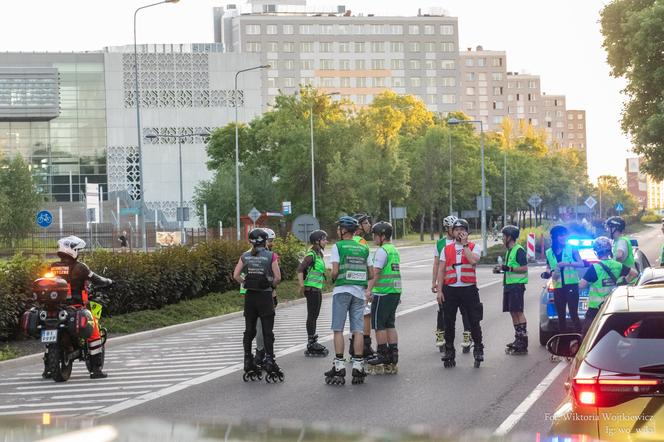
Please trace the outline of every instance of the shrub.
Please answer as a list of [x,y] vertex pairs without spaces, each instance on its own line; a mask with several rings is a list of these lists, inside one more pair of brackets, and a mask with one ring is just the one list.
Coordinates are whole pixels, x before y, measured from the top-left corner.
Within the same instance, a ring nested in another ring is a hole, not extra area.
[[31,284],[45,269],[45,265],[39,258],[31,257],[25,257],[21,255],[16,255],[7,261],[0,264],[0,339],[6,340],[14,336],[18,325],[20,316],[25,309],[28,302],[31,297]]
[[662,217],[653,213],[649,213],[644,215],[640,218],[640,223],[660,223],[662,219]]
[[306,245],[300,241],[293,235],[290,234],[283,238],[277,238],[274,242],[273,250],[279,255],[279,263],[283,281],[293,279],[296,275],[298,265],[303,258],[306,250]]

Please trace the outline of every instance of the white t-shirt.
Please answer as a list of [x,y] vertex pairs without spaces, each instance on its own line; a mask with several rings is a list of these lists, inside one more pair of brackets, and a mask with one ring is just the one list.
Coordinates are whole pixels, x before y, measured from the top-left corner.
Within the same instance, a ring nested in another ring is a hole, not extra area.
[[[629,246],[627,242],[623,239],[619,239],[615,241],[617,241],[617,245],[616,247],[617,251],[622,251],[623,256],[623,260],[627,258],[628,254]],[[614,259],[618,259],[616,258],[614,257]]]
[[[446,246],[455,242],[455,240],[453,239],[446,238],[446,242],[445,244]],[[438,245],[434,246],[434,257],[439,257],[439,254],[437,246]]]
[[[365,287],[361,286],[353,285],[343,285],[339,286],[335,286],[333,289],[333,295],[339,293],[349,293],[354,296],[363,300],[365,299]],[[339,252],[336,244],[334,244],[331,249],[330,256],[330,263],[339,263],[340,259]]]
[[[456,282],[449,286],[456,287],[464,287],[474,285],[471,283],[467,283],[461,282],[461,266],[457,265],[455,268],[456,272]],[[455,263],[460,265],[462,261],[462,256],[464,247],[459,243],[455,243],[456,258]],[[474,251],[471,252],[476,259],[479,258],[479,254]],[[441,261],[441,265],[446,265],[444,259],[444,253]]]
[[373,254],[372,262],[372,266],[377,269],[380,270],[384,267],[387,261],[388,255],[387,257],[387,252],[381,247],[380,246]]

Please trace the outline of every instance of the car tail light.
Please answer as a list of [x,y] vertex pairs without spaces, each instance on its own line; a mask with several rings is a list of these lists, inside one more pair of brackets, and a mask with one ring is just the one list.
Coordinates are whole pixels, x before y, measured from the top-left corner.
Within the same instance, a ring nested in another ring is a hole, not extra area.
[[578,396],[579,403],[580,403],[584,405],[595,405],[596,403],[596,395],[594,391],[581,391]]
[[612,375],[587,378],[583,377],[575,377],[573,381],[573,389],[575,398],[579,404],[601,407],[611,407],[630,400],[640,396],[653,394],[657,393],[661,394],[664,390],[662,380],[635,376],[621,376]]

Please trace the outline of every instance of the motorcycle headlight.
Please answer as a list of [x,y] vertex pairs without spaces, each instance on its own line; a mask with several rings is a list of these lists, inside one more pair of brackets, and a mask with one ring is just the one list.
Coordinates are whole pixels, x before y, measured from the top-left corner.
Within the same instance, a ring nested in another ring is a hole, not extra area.
[[40,311],[39,316],[40,320],[45,321],[47,318],[47,312],[45,310],[41,310],[43,311]]

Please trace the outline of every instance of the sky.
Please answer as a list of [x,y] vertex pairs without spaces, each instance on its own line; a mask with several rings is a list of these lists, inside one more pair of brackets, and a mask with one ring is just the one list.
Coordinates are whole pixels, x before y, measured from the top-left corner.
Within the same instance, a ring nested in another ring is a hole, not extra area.
[[[374,0],[317,0],[308,6],[328,9],[342,3],[354,13],[373,13],[377,15],[416,15],[419,7],[425,14],[430,7],[443,8],[448,14],[459,18],[460,49],[482,45],[484,49],[507,51],[507,70],[540,75],[542,90],[548,94],[566,94],[568,109],[583,109],[587,111],[588,168],[591,179],[607,174],[624,178],[625,159],[631,144],[620,128],[620,116],[625,98],[621,92],[625,85],[624,80],[610,77],[599,24],[599,13],[607,0]],[[152,2],[132,0],[33,0],[5,1],[2,5],[3,24],[0,28],[0,51],[42,51],[63,52],[100,49],[109,46],[133,44],[133,14],[135,9]],[[232,3],[244,5],[244,0],[181,0],[175,4],[164,4],[141,11],[138,16],[137,37],[139,43],[185,43],[213,41],[212,7]]]

